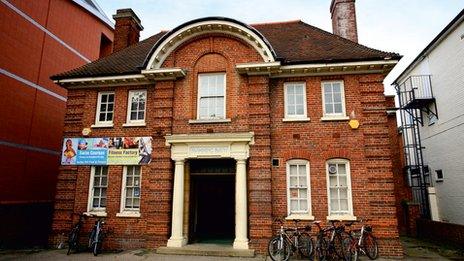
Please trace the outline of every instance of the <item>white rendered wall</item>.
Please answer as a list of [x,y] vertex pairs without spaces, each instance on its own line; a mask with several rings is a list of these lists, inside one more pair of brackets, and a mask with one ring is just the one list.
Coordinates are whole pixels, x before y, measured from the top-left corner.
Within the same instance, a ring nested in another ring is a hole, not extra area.
[[[464,23],[462,23],[452,32],[420,63],[413,70],[410,75],[428,74],[427,69],[432,76],[432,83],[433,93],[436,99],[439,120],[434,124],[430,126],[426,114],[424,114],[424,127],[421,127],[420,131],[424,155],[424,163],[431,168],[433,186],[435,186],[440,220],[464,225],[464,37]],[[436,169],[442,169],[444,176],[444,182],[436,182]]]

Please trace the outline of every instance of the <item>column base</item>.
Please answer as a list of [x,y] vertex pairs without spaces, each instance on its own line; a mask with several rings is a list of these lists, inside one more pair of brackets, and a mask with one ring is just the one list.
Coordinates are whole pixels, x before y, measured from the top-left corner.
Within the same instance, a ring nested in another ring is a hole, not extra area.
[[236,249],[249,249],[248,242],[248,240],[246,239],[235,239],[233,244],[233,248]]
[[186,245],[187,243],[187,242],[186,238],[172,238],[172,237],[168,240],[167,245],[167,247],[182,247]]

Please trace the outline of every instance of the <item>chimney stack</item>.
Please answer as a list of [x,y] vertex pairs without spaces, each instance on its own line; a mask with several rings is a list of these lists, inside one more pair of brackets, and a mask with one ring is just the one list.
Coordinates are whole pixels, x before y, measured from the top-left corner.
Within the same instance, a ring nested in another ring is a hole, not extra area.
[[115,21],[114,43],[113,52],[118,51],[136,43],[139,42],[140,31],[142,31],[143,27],[140,20],[133,10],[129,8],[125,9],[119,9],[115,15],[112,16]]
[[355,0],[332,0],[330,7],[331,17],[332,21],[333,33],[337,35],[350,40],[354,42],[358,42],[357,28],[356,17],[355,4]]

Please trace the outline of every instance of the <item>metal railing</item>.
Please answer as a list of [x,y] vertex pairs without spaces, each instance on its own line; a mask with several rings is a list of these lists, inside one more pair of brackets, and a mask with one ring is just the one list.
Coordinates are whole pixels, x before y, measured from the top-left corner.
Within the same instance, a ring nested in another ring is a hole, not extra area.
[[432,88],[431,75],[415,75],[409,77],[402,83],[398,86],[400,95],[400,103],[404,106],[408,106],[413,102],[420,99],[423,100],[432,99],[434,98]]

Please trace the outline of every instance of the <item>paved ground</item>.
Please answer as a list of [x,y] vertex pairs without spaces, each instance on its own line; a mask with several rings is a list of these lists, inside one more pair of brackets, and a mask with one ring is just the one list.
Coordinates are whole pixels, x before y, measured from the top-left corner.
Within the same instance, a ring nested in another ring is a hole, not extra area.
[[[154,253],[153,251],[143,250],[126,251],[118,253],[104,253],[96,257],[89,253],[80,253],[67,256],[65,250],[24,250],[22,251],[0,251],[0,260],[35,260],[42,261],[49,260],[122,260],[126,261],[137,260],[158,260],[162,261],[166,260],[173,261],[183,260],[196,261],[214,261],[218,260],[233,261],[263,261],[267,259],[262,256],[253,258],[234,258],[199,256],[162,255]],[[464,260],[464,249],[459,249],[444,245],[438,246],[430,242],[409,238],[402,238],[403,245],[405,246],[405,260]],[[388,260],[386,259],[377,259],[380,260]],[[366,260],[364,257],[362,260]]]

